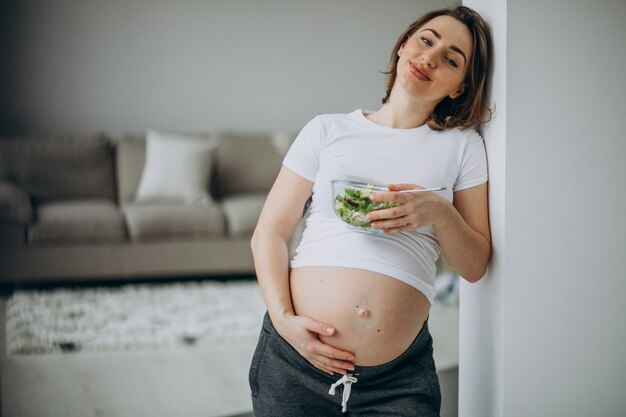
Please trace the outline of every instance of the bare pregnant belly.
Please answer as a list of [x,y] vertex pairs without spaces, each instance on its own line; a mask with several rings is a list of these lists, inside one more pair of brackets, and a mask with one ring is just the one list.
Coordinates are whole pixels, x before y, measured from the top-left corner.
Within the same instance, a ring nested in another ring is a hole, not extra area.
[[291,270],[290,281],[292,300],[296,314],[306,316],[333,325],[337,331],[331,336],[320,336],[323,342],[355,354],[355,365],[372,366],[389,362],[403,353],[417,336],[429,314],[430,304],[427,298],[419,291],[406,283],[379,273],[355,268],[325,267],[299,267]]

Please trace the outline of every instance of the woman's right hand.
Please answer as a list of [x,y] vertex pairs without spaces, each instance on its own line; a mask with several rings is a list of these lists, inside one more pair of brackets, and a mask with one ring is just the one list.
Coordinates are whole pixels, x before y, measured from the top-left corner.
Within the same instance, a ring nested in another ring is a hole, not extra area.
[[354,354],[344,351],[322,342],[319,338],[320,335],[327,336],[332,336],[336,330],[332,325],[326,324],[305,316],[287,315],[274,324],[278,332],[295,350],[315,367],[331,375],[335,373],[345,374],[349,371],[354,371]]

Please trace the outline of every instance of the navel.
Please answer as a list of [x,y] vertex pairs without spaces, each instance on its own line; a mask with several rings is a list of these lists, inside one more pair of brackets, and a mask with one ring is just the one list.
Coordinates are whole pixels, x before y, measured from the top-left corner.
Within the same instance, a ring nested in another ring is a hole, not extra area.
[[361,317],[365,319],[370,317],[371,313],[370,312],[367,308],[358,308],[357,310],[357,314]]

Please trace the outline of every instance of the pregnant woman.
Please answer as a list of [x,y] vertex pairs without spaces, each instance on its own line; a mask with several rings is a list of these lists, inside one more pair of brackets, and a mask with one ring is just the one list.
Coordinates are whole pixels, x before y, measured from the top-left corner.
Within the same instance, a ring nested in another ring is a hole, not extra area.
[[[490,118],[486,95],[490,42],[489,30],[481,17],[469,8],[462,6],[431,12],[414,22],[399,38],[391,55],[386,96],[379,111],[356,110],[346,114],[328,114],[315,117],[303,128],[290,149],[264,207],[251,241],[258,281],[268,310],[249,371],[255,417],[352,416],[438,416],[441,401],[427,321],[434,296],[435,263],[440,253],[463,278],[473,283],[483,277],[490,255],[486,157],[483,141],[475,128]],[[372,194],[375,202],[395,202],[399,205],[371,212],[367,217],[381,234],[370,234],[351,230],[333,213],[332,179],[350,180],[385,186],[390,190]],[[311,202],[304,233],[293,259],[289,263],[287,244],[310,196]],[[444,186],[446,191],[413,193],[399,191]]]

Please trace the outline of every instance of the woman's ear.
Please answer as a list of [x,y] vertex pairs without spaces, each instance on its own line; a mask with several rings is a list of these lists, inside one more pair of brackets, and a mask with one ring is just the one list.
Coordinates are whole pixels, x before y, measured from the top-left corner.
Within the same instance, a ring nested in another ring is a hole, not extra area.
[[406,42],[402,44],[398,50],[397,55],[400,56],[401,56],[402,53],[405,45],[406,45]]
[[462,95],[465,87],[463,83],[459,88],[449,95],[449,96],[451,99],[455,99]]

